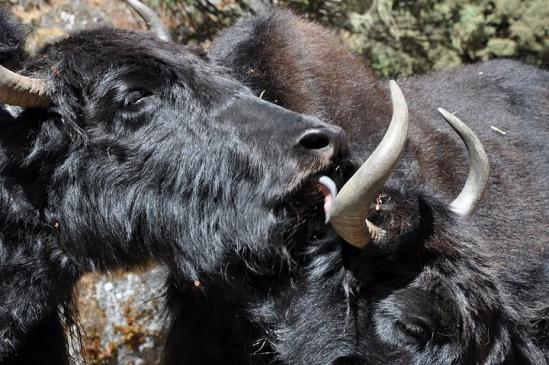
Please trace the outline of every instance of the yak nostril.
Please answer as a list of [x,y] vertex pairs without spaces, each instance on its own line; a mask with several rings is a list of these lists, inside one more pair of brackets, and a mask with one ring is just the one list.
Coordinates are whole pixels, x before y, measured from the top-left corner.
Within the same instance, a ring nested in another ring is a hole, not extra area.
[[328,132],[320,129],[312,130],[305,133],[299,140],[299,144],[303,147],[310,150],[317,150],[329,147],[332,143]]

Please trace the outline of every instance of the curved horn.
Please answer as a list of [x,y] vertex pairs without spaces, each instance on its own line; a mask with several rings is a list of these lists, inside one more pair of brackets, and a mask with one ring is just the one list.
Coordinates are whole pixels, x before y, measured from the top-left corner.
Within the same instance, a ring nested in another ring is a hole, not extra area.
[[467,180],[459,195],[450,205],[450,209],[456,213],[463,216],[469,216],[475,211],[482,197],[484,191],[487,185],[489,173],[489,165],[487,156],[481,143],[472,130],[458,118],[444,109],[438,108],[439,112],[443,117],[458,134],[465,144],[470,160],[470,167]]
[[408,110],[405,98],[396,82],[391,80],[390,87],[393,110],[392,120],[382,140],[366,161],[343,187],[336,198],[335,205],[329,221],[336,232],[352,245],[359,248],[364,247],[370,240],[375,227],[371,222],[367,222],[366,218],[370,207],[370,203],[393,171],[405,146],[408,128]]
[[158,15],[150,8],[138,0],[125,0],[143,19],[147,24],[151,32],[155,33],[158,38],[165,41],[172,41],[170,33],[164,25],[162,21]]
[[20,75],[0,66],[0,103],[22,106],[23,107],[45,107],[51,104],[51,100],[48,94],[48,84],[46,80],[28,77]]

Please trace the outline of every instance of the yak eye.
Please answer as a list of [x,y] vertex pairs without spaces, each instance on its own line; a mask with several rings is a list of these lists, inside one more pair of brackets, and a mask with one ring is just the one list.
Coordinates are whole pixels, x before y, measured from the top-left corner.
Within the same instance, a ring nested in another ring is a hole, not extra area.
[[422,343],[426,343],[432,336],[432,331],[427,324],[421,321],[409,321],[405,322],[401,321],[396,321],[394,324],[397,330],[398,330],[405,335],[409,337],[413,338]]
[[137,105],[143,102],[147,97],[152,96],[152,92],[142,89],[136,89],[131,91],[125,96],[124,101],[124,106],[132,106]]

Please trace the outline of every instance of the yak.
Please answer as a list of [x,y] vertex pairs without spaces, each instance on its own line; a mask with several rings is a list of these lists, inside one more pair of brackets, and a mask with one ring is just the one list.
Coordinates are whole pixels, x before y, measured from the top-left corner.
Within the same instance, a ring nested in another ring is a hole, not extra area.
[[[391,111],[387,81],[379,79],[362,60],[348,52],[330,31],[283,10],[271,9],[238,23],[218,36],[208,53],[210,62],[226,68],[260,97],[293,111],[314,116],[342,127],[350,137],[350,149],[355,166],[367,160],[353,177],[333,181],[330,174],[320,179],[319,195],[299,190],[283,205],[288,221],[281,246],[286,247],[290,261],[287,268],[274,267],[248,273],[245,287],[230,267],[223,282],[210,277],[200,292],[190,287],[171,288],[168,302],[175,319],[168,337],[166,360],[168,364],[479,364],[546,364],[549,360],[549,181],[549,72],[511,60],[498,60],[398,80],[409,106],[409,129],[404,121],[392,123],[385,135],[391,113],[405,115],[407,109]],[[319,219],[318,199],[324,204],[325,225]],[[441,120],[441,113],[463,140]],[[466,121],[477,134],[473,133],[460,120]]]
[[221,275],[231,263],[247,267],[284,266],[288,256],[282,245],[287,228],[284,204],[296,191],[317,193],[319,176],[328,175],[339,181],[352,171],[345,132],[312,116],[295,113],[253,95],[252,91],[192,49],[161,39],[150,33],[104,28],[82,31],[64,37],[29,55],[24,51],[25,29],[0,11],[0,122],[2,126],[0,149],[0,364],[69,364],[64,330],[74,322],[72,294],[75,283],[84,272],[105,271],[124,265],[140,265],[153,260],[164,263],[171,271],[171,285],[177,287],[196,282],[208,273]]
[[[0,68],[1,119],[3,123],[0,216],[4,223],[0,244],[0,363],[5,364],[68,364],[63,327],[71,322],[71,290],[81,273],[156,260],[169,267],[167,306],[172,317],[164,360],[165,364],[394,364],[546,363],[548,355],[548,310],[547,193],[543,184],[547,169],[547,72],[508,61],[487,63],[449,72],[399,80],[410,107],[396,84],[377,79],[367,67],[343,48],[331,33],[284,11],[276,10],[243,21],[220,36],[207,54],[172,43],[159,23],[152,21],[158,38],[142,33],[108,29],[79,32],[47,46],[31,57],[20,50],[24,38],[16,24],[1,16],[1,61],[19,73]],[[457,133],[445,128],[436,115],[436,107],[445,107],[473,126],[481,141],[454,114],[439,110]],[[508,132],[504,138],[488,128],[491,123]],[[462,138],[471,161],[469,174],[463,146]],[[489,180],[485,145],[492,172]]]

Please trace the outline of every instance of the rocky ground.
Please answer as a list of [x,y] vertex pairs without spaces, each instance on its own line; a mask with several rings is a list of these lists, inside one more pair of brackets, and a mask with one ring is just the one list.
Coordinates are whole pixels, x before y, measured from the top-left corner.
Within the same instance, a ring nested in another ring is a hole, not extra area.
[[[72,334],[71,349],[75,365],[85,364],[96,365],[150,365],[159,364],[165,330],[162,309],[162,298],[164,271],[158,267],[137,270],[123,269],[110,275],[87,275],[80,282],[77,296],[80,327],[80,336]],[[7,6],[16,17],[29,26],[30,35],[27,46],[31,51],[45,43],[72,31],[107,25],[127,29],[145,29],[145,23],[121,0],[32,0],[12,1],[0,0],[0,6]]]

